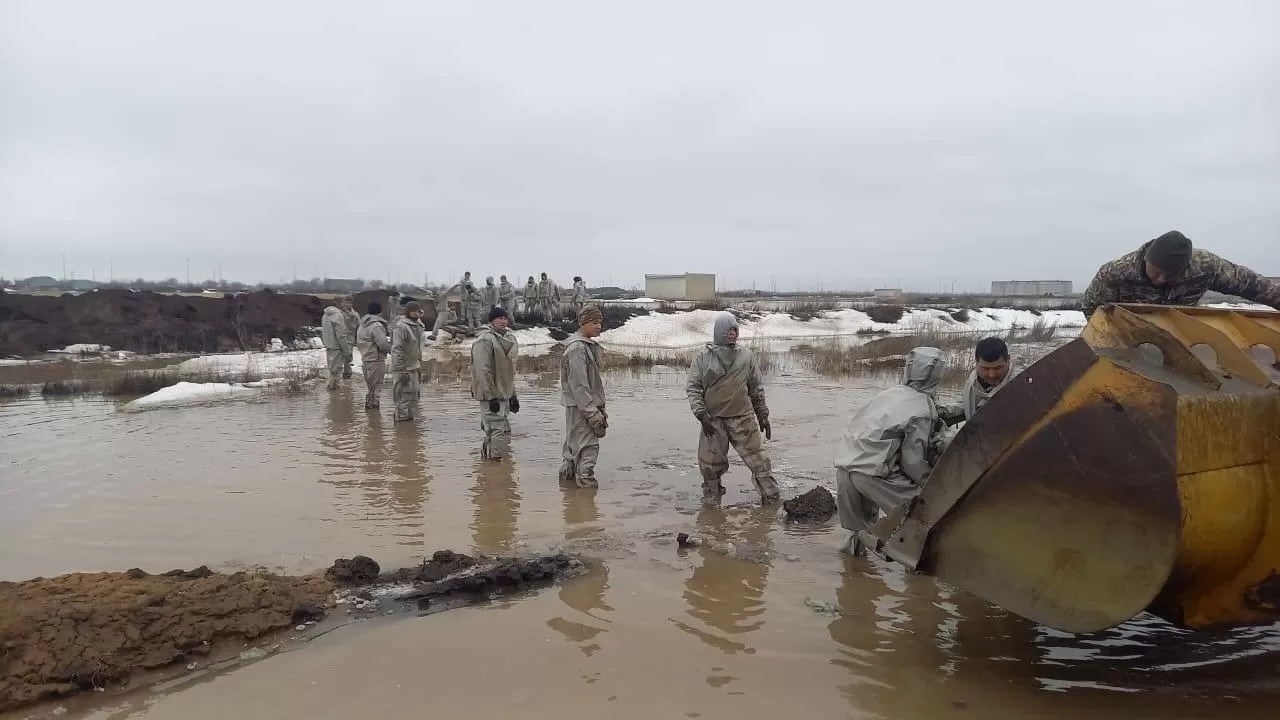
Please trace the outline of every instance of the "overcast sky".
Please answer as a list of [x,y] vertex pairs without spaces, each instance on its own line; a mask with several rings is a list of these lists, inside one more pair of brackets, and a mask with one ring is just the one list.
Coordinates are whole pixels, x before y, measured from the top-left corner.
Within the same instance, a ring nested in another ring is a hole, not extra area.
[[723,287],[985,289],[991,279],[1071,279],[1083,286],[1098,265],[1169,229],[1181,229],[1199,245],[1270,275],[1280,270],[1280,1],[1201,0],[1049,3],[706,0],[618,2],[595,0],[364,2],[4,0],[0,4],[0,276],[62,275],[62,255],[76,277],[179,277],[223,277],[250,281],[319,276],[441,281],[461,274],[584,276],[592,284],[639,285],[645,273],[714,272]]

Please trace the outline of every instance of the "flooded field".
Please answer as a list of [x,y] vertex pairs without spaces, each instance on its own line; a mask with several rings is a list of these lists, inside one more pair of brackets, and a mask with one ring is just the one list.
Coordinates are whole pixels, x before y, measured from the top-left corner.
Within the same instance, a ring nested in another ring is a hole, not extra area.
[[[0,581],[84,570],[264,567],[293,573],[316,570],[341,555],[368,554],[388,566],[413,564],[440,547],[485,554],[563,548],[598,560],[599,568],[562,586],[512,599],[425,617],[399,616],[353,623],[296,650],[160,691],[110,692],[16,714],[122,720],[129,718],[519,717],[772,718],[797,711],[814,717],[1271,718],[1280,704],[1280,629],[1190,634],[1146,617],[1097,636],[1070,636],[1040,628],[965,594],[876,559],[851,559],[836,553],[842,534],[835,522],[817,528],[789,526],[756,505],[747,470],[734,458],[723,509],[702,507],[694,458],[698,432],[683,395],[683,370],[661,367],[612,371],[607,377],[611,428],[602,448],[598,491],[561,487],[556,481],[561,429],[556,376],[525,373],[517,380],[524,410],[514,418],[514,459],[497,464],[479,461],[479,419],[465,387],[447,373],[424,389],[420,421],[410,426],[362,410],[362,387],[192,408],[125,413],[112,400],[21,398],[0,403]],[[787,497],[819,483],[832,487],[831,452],[851,411],[894,376],[817,377],[798,360],[780,365],[768,384],[775,439],[767,445]],[[673,535],[682,530],[733,544],[733,553],[676,547]]]

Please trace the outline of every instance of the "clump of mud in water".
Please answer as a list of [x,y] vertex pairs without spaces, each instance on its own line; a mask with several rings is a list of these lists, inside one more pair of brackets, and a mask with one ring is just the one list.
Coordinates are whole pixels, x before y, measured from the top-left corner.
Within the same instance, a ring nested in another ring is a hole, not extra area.
[[209,653],[215,639],[247,640],[322,615],[331,602],[332,584],[320,576],[291,577],[245,573],[221,576],[204,567],[191,571],[173,571],[157,577],[136,569],[123,573],[78,573],[17,583],[0,583],[0,711],[125,679],[133,672],[155,668]]
[[788,520],[796,522],[813,523],[822,522],[831,518],[837,511],[835,499],[825,487],[817,486],[810,491],[784,502],[783,507]]

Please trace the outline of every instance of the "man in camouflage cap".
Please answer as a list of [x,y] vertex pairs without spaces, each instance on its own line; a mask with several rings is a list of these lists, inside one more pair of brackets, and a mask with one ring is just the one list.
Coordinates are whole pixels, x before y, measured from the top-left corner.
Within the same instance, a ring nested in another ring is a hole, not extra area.
[[562,483],[574,482],[579,488],[594,488],[599,486],[594,472],[598,459],[601,439],[606,435],[608,424],[605,393],[601,375],[602,349],[595,339],[603,331],[603,314],[596,306],[586,306],[578,314],[579,331],[567,338],[561,362],[561,403],[565,408],[565,434],[559,478]]
[[1196,305],[1207,291],[1216,291],[1280,309],[1280,282],[1263,276],[1245,267],[1234,264],[1206,250],[1193,248],[1192,241],[1179,231],[1170,231],[1116,260],[1106,263],[1100,268],[1084,294],[1082,309],[1087,317],[1104,304],[1123,303],[1166,305]]

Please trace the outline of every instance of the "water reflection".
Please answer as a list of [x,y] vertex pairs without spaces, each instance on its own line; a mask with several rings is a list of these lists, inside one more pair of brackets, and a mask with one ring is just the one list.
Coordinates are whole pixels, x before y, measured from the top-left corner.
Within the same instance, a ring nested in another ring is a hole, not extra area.
[[766,508],[755,507],[748,509],[703,506],[697,517],[697,527],[704,544],[699,550],[702,562],[688,577],[682,596],[688,606],[688,615],[719,633],[706,630],[684,621],[675,621],[677,627],[727,654],[754,653],[756,649],[740,641],[765,624],[761,617],[766,609],[763,600],[770,567],[766,559],[771,550],[769,532],[773,524],[773,513]]
[[[595,561],[587,574],[563,585],[557,594],[564,605],[578,613],[579,621],[560,616],[547,620],[548,627],[564,635],[568,641],[578,644],[584,655],[591,657],[602,649],[595,641],[596,636],[608,630],[600,625],[609,625],[611,621],[606,615],[615,609],[605,601],[605,594],[609,587],[609,566],[601,561]],[[598,534],[601,528],[596,523],[600,516],[596,501],[597,489],[563,486],[562,491],[562,510],[566,539],[579,539]]]
[[521,497],[516,479],[514,460],[507,458],[499,461],[480,459],[476,461],[473,472],[474,483],[471,498],[474,511],[471,526],[473,547],[480,553],[510,553],[514,548]]

